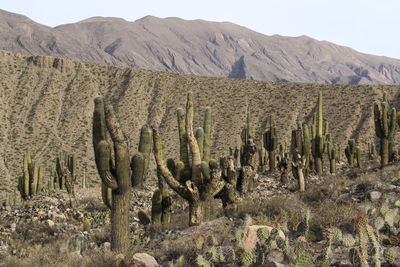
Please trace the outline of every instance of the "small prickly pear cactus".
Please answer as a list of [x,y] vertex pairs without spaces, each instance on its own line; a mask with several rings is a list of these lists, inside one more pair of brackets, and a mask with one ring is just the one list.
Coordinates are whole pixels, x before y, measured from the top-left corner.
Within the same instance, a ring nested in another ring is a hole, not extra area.
[[269,233],[268,228],[264,227],[263,228],[259,228],[256,233],[257,233],[257,236],[260,241],[264,241],[268,239],[269,235]]
[[391,265],[394,263],[395,259],[394,253],[392,249],[390,248],[385,248],[384,253],[383,251],[383,256],[387,263]]
[[253,263],[253,254],[251,252],[245,251],[241,256],[240,260],[243,267],[247,267],[252,265],[251,264]]

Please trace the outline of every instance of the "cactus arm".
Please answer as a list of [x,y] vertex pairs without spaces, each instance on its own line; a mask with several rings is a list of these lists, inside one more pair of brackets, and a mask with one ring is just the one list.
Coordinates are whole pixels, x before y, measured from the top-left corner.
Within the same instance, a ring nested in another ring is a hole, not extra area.
[[169,186],[182,197],[186,199],[190,199],[191,198],[190,193],[187,188],[176,180],[171,173],[167,167],[163,158],[162,146],[162,142],[161,138],[157,129],[153,128],[153,145],[154,149],[153,149],[156,161],[157,166],[161,174],[162,175]]
[[195,136],[199,147],[200,153],[201,158],[203,159],[204,155],[204,131],[202,127],[199,127],[196,129]]
[[203,183],[203,179],[201,173],[201,162],[200,151],[198,146],[197,141],[194,135],[192,122],[193,124],[193,109],[192,94],[188,92],[188,99],[186,107],[186,131],[188,139],[188,142],[190,150],[192,157],[192,175],[191,179],[196,186],[201,186]]
[[377,103],[374,103],[374,117],[375,131],[378,138],[382,138],[383,136],[382,126],[381,117],[381,113],[379,107]]
[[389,139],[392,139],[394,135],[396,128],[396,109],[394,108],[392,108],[391,113],[389,129],[389,136],[388,134]]
[[124,140],[125,140],[120,126],[116,116],[111,105],[106,105],[105,108],[106,117],[106,121],[107,127],[110,133],[111,138],[114,144],[115,164],[115,175],[117,179],[119,193],[124,193],[128,191],[131,187],[130,172],[129,174],[130,167],[130,163],[129,159],[128,150]]
[[180,159],[186,166],[190,166],[189,161],[188,142],[186,133],[185,118],[185,113],[183,109],[179,108],[177,111],[178,129],[179,133],[180,149]]
[[211,107],[206,107],[205,112],[204,119],[204,123],[203,127],[204,131],[203,152],[202,160],[207,162],[210,160],[210,156],[211,136],[211,126],[212,120]]

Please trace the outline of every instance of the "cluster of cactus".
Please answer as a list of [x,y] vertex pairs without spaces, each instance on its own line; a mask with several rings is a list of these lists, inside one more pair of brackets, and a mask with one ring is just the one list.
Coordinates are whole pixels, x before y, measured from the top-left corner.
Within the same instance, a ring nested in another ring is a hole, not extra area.
[[56,163],[55,172],[53,168],[52,173],[49,182],[48,186],[49,190],[52,190],[65,189],[66,185],[66,171],[68,170],[72,178],[72,182],[75,182],[76,178],[76,173],[77,159],[75,154],[69,154],[63,151],[59,155],[56,159]]
[[28,148],[24,156],[23,165],[23,171],[24,169],[23,175],[19,177],[18,182],[18,189],[20,193],[22,198],[25,200],[34,195],[42,191],[43,169],[41,166],[38,166],[37,162],[31,160],[31,152],[29,148]]
[[[116,252],[125,253],[129,246],[129,213],[130,191],[132,182],[142,179],[145,172],[145,166],[137,166],[135,159],[130,163],[127,145],[119,123],[113,109],[112,105],[105,105],[103,96],[95,97],[94,103],[93,126],[93,144],[97,169],[102,182],[102,190],[103,200],[111,210],[111,249]],[[111,146],[107,140],[107,130],[109,133],[113,145]],[[111,147],[114,148],[114,161],[112,158]],[[151,142],[151,137],[145,138],[147,142]],[[152,144],[146,144],[149,150]],[[149,128],[146,132],[151,132]],[[142,132],[145,131],[142,127]]]
[[291,147],[292,155],[292,172],[294,177],[298,180],[300,192],[305,190],[305,178],[309,176],[310,153],[310,147],[309,130],[307,124],[301,125],[299,122],[297,129],[292,131]]
[[[175,163],[172,159],[168,160],[166,164],[163,158],[162,145],[160,134],[156,128],[153,129],[153,136],[154,152],[158,169],[161,175],[170,187],[189,203],[189,224],[194,225],[198,224],[210,217],[211,207],[211,201],[223,188],[225,183],[221,176],[221,171],[216,161],[210,159],[211,112],[211,108],[206,108],[204,123],[204,136],[198,134],[196,139],[193,129],[193,105],[192,94],[190,91],[187,96],[186,113],[182,109],[178,109],[177,113],[178,117],[179,139],[180,143],[180,161]],[[189,149],[191,156],[189,158]],[[196,132],[200,133],[201,129]]]
[[374,103],[374,115],[375,131],[376,135],[380,140],[380,148],[381,164],[381,168],[385,167],[389,162],[390,153],[389,149],[390,145],[393,141],[394,134],[396,129],[397,117],[396,109],[393,107],[389,112],[389,105],[386,92],[384,94],[383,100],[381,103],[381,109],[378,103]]
[[362,156],[360,147],[357,145],[356,147],[356,143],[354,139],[349,139],[348,142],[348,144],[345,150],[345,154],[348,161],[349,166],[352,167],[354,166],[354,161],[356,160],[358,169],[359,168],[362,168]]
[[257,231],[258,242],[256,243],[255,252],[254,250],[255,255],[254,264],[257,266],[263,266],[267,264],[268,262],[268,257],[272,249],[272,242],[275,241],[277,245],[280,249],[284,250],[285,242],[278,234],[279,233],[278,229],[274,228],[270,231],[265,227],[263,228],[259,228]]
[[338,145],[333,143],[332,140],[330,133],[329,135],[328,133],[326,142],[327,148],[327,152],[330,164],[330,173],[332,174],[336,173],[336,163],[338,160],[339,153],[339,149]]

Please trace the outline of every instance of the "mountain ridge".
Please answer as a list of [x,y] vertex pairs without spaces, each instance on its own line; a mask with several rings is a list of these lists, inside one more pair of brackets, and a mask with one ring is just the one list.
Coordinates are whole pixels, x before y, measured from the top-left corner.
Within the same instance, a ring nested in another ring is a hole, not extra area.
[[199,19],[189,20],[173,17],[163,19],[150,15],[134,21],[127,21],[121,18],[109,17],[93,17],[74,23],[59,25],[53,28],[39,24],[25,16],[0,10],[0,49],[35,55],[47,55],[88,62],[206,76],[225,77],[272,81],[284,81],[327,84],[331,83],[370,84],[400,84],[400,60],[381,56],[375,56],[359,52],[351,48],[337,45],[327,41],[319,41],[304,35],[293,37],[277,35],[269,36],[230,22],[211,22]]

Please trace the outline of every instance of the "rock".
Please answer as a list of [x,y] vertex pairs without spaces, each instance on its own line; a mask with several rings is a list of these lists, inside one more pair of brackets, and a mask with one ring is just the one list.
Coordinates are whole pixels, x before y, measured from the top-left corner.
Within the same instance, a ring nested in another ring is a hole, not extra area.
[[104,250],[110,250],[111,248],[111,243],[109,242],[104,242],[103,245]]
[[382,195],[382,193],[378,191],[370,191],[368,194],[368,199],[369,197],[370,201],[374,202],[379,200]]
[[132,258],[132,262],[133,262],[135,267],[157,267],[159,266],[157,262],[154,257],[146,253],[135,253]]
[[[253,251],[256,245],[256,244],[259,240],[257,236],[257,231],[258,229],[266,227],[267,228],[269,232],[274,228],[269,226],[263,225],[253,225],[249,226],[243,227],[243,232],[242,247],[247,251]],[[282,239],[286,239],[284,233],[280,230],[279,231],[279,235]],[[276,248],[276,245],[275,240],[272,244],[272,248]]]
[[46,225],[51,228],[52,226],[53,228],[55,224],[54,221],[53,221],[49,219],[47,220],[46,221]]
[[267,265],[267,267],[285,267],[285,265],[274,261],[270,261]]
[[14,232],[16,231],[16,223],[12,223],[10,226],[11,231]]

